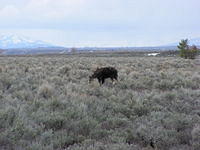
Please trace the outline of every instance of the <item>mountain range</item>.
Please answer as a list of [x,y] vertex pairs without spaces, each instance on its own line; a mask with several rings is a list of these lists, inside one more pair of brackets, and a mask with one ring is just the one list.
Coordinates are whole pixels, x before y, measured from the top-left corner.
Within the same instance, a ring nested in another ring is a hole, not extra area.
[[[200,47],[200,38],[194,38],[192,39],[188,39],[188,44],[192,46],[192,45],[196,45],[196,46]],[[170,44],[165,45],[166,47],[169,46],[177,46],[181,40],[179,42],[175,42]]]
[[200,38],[197,38],[189,40],[189,45],[193,45],[200,46]]
[[[0,53],[3,54],[15,54],[19,55],[24,54],[39,54],[44,53],[42,54],[51,53],[66,53],[70,52],[71,48],[66,48],[59,46],[54,45],[40,40],[33,40],[30,38],[22,36],[14,35],[3,35],[5,36],[0,36]],[[173,50],[177,50],[177,46],[179,42],[175,42],[170,44],[162,46],[146,47],[84,47],[76,48],[76,51],[102,51],[160,51]],[[194,39],[190,39],[189,41],[189,45],[195,45],[200,48],[200,38],[196,38]]]
[[27,37],[15,35],[4,35],[0,36],[0,49],[12,49],[29,48],[42,48],[51,47],[55,47],[55,46],[49,43],[38,40],[33,40]]

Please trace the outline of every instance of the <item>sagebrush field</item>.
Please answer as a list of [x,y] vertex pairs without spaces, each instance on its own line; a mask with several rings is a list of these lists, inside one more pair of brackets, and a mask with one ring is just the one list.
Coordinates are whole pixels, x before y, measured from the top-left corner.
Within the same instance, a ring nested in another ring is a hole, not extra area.
[[[71,56],[63,56],[44,56],[22,57],[0,57],[0,149],[3,150],[103,150],[149,150],[153,149],[162,150],[200,150],[200,65],[198,65],[197,60],[192,60],[182,59],[178,57],[85,57]],[[100,86],[96,80],[90,84],[88,82],[89,77],[96,68],[97,67],[110,66],[115,67],[118,71],[119,80],[114,86],[109,78],[106,80],[104,85]]]

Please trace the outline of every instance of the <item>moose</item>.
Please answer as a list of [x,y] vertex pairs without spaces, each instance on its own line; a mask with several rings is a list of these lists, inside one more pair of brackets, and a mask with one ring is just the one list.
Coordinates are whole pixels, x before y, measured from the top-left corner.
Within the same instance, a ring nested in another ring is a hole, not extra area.
[[97,68],[96,71],[95,70],[91,76],[89,76],[89,82],[90,84],[92,80],[93,81],[96,77],[97,78],[100,85],[104,84],[106,78],[110,78],[112,81],[112,83],[115,79],[117,82],[118,78],[117,80],[118,76],[118,71],[113,67],[105,67],[101,68]]

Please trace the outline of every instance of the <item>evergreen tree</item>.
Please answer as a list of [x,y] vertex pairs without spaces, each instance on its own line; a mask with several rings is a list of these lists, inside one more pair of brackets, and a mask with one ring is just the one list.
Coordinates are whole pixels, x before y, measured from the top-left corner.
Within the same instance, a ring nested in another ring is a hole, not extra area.
[[180,41],[178,46],[177,46],[180,51],[180,56],[186,59],[188,58],[188,54],[187,53],[189,50],[188,39],[183,40],[185,39],[181,40],[181,43]]

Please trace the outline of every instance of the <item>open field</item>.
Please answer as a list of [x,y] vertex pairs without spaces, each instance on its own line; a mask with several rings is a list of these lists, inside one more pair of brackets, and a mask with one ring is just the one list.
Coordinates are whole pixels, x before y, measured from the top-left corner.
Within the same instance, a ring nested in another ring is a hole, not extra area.
[[[68,56],[62,55],[60,56],[6,57],[0,57],[0,149],[3,150],[107,150],[149,150],[153,149],[162,150],[199,150],[200,146],[200,69],[199,60],[187,60],[176,57],[89,57]],[[89,85],[88,78],[96,67],[102,66],[114,66],[118,71],[119,80],[114,86],[109,78],[104,85],[100,87],[96,80]]]

